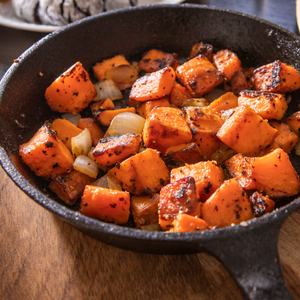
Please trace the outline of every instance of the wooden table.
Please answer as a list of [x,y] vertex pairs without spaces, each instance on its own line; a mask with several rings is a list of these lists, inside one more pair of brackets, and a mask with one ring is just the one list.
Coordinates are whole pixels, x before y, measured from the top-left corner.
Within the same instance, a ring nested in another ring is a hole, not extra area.
[[[115,248],[94,240],[78,231],[38,205],[17,188],[2,169],[0,171],[0,299],[22,300],[27,299],[123,299],[129,300],[134,299],[153,300],[157,299],[174,300],[244,299],[235,282],[220,263],[207,254],[181,255],[170,256],[142,254]],[[291,215],[282,227],[278,244],[281,263],[285,279],[293,299],[300,299],[300,210]],[[210,0],[197,2],[236,10],[256,15],[278,24],[298,34],[295,13],[295,0],[249,0],[245,1],[233,0]],[[0,26],[0,79],[11,64],[23,51],[45,35],[44,33],[30,32],[7,28]]]

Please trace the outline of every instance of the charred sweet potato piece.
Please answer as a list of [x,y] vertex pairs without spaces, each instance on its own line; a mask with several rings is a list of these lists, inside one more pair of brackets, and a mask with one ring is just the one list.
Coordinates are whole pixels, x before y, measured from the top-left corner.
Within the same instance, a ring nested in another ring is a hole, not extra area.
[[171,67],[175,70],[178,65],[178,60],[176,56],[172,54],[168,53],[155,49],[151,49],[143,55],[143,56],[139,63],[139,68],[149,73],[157,71],[166,67]]
[[151,110],[151,112],[147,115],[146,119],[143,132],[143,140],[146,146],[146,147],[156,149],[160,151],[163,155],[170,146],[187,143],[191,142],[192,138],[192,134],[184,118],[183,113],[179,109],[171,107],[156,107]]
[[224,79],[222,75],[206,57],[200,55],[193,58],[176,68],[176,75],[181,84],[187,88],[191,93],[194,97],[200,97],[213,89],[221,83],[222,83]]
[[92,118],[82,118],[78,121],[77,126],[77,127],[83,130],[86,128],[90,131],[91,135],[92,141],[93,146],[95,146],[99,143],[97,142],[104,137],[104,134],[102,130],[95,122]]
[[269,125],[267,121],[262,119],[254,110],[246,106],[240,106],[234,110],[236,111],[223,123],[216,136],[225,144],[237,152],[246,155],[256,155],[260,151],[266,147],[271,144],[278,132],[276,129]]
[[172,89],[175,78],[175,74],[174,69],[170,67],[167,67],[155,72],[154,72],[149,75],[146,75],[136,80],[131,89],[129,97],[130,99],[140,101],[145,101],[157,99],[162,98],[170,93]]
[[67,173],[71,171],[74,160],[72,155],[61,139],[57,138],[54,132],[45,125],[43,125],[27,143],[22,144],[19,148],[19,153],[23,160],[30,168],[33,171],[39,176],[46,178],[55,178],[56,175]]
[[253,76],[253,80],[255,87],[256,91],[262,91],[274,93],[282,93],[282,94],[296,90],[300,87],[300,77],[298,71],[292,66],[286,64],[278,60],[277,60],[272,63],[262,66],[254,70]]
[[92,218],[100,219],[100,220],[109,222],[113,222],[117,224],[126,224],[128,221],[130,213],[130,195],[128,192],[103,188],[101,187],[86,185],[83,194],[80,206],[80,211],[82,214]]
[[136,228],[141,228],[141,226],[154,224],[158,224],[158,212],[159,194],[155,194],[147,196],[141,196],[133,195],[131,198],[131,211],[135,225]]
[[296,133],[298,136],[300,133],[300,111],[298,111],[294,113],[286,119],[286,124],[290,126]]
[[189,54],[189,59],[193,58],[199,55],[202,55],[208,58],[209,61],[212,61],[213,57],[213,46],[209,44],[205,44],[202,42],[198,43],[196,43],[192,48],[190,55]]
[[170,94],[169,95],[169,99],[170,103],[178,107],[182,107],[183,103],[187,100],[193,98],[192,94],[189,91],[189,90],[184,87],[180,84],[176,82],[174,82],[174,84]]
[[161,187],[169,183],[170,177],[169,171],[163,160],[162,160],[158,151],[151,149],[146,149],[144,151],[132,156],[108,171],[108,175],[115,179],[122,187],[122,188],[131,193],[137,195],[147,195],[159,192]]
[[177,168],[178,167],[183,166],[186,164],[194,164],[204,159],[201,155],[200,150],[196,143],[189,143],[187,144],[183,144],[172,146],[167,149],[163,158],[167,165],[169,169]]
[[299,138],[297,134],[286,124],[277,122],[278,121],[271,120],[269,123],[270,125],[278,130],[278,134],[268,148],[272,149],[281,148],[287,153],[291,153],[291,152],[296,145],[299,140]]
[[141,116],[145,118],[151,110],[155,107],[170,107],[170,103],[167,97],[165,97],[155,100],[151,100],[144,102],[140,103],[137,108],[137,113]]
[[67,113],[70,112],[75,113],[79,112],[88,106],[90,102],[94,99],[97,93],[95,88],[93,84],[90,79],[88,72],[84,68],[80,62],[78,62],[71,67],[61,75],[46,89],[45,96],[48,104],[52,110],[63,113]]
[[230,179],[225,181],[215,193],[203,204],[201,214],[202,212],[202,217],[207,223],[211,227],[221,228],[222,227],[230,226],[233,224],[238,224],[244,221],[250,220],[253,216],[253,212],[251,204],[248,197],[246,193],[243,189],[235,179]]
[[229,49],[219,50],[216,54],[213,55],[213,62],[216,67],[227,80],[230,81],[235,73],[238,71],[242,71],[242,67],[241,62],[237,55],[231,51],[227,50]]
[[221,111],[222,111],[237,107],[238,105],[238,98],[235,94],[231,92],[227,92],[209,104],[208,108],[209,108],[212,113],[221,113]]
[[240,92],[249,88],[248,84],[247,79],[244,72],[242,71],[237,71],[232,77],[230,81],[231,90],[235,95],[239,95]]
[[99,142],[92,152],[93,156],[99,165],[104,167],[113,165],[117,163],[122,161],[131,155],[135,155],[140,147],[141,141],[141,134],[125,134],[123,135],[116,135],[105,138],[99,140]]
[[105,60],[101,62],[96,63],[93,68],[93,71],[96,78],[100,81],[102,81],[106,79],[106,71],[111,68],[123,65],[130,65],[130,64],[123,55],[117,55],[113,57]]
[[185,107],[184,110],[185,114],[185,118],[190,129],[193,135],[192,141],[196,143],[200,150],[201,156],[206,159],[210,159],[212,154],[219,148],[222,144],[216,135],[219,129],[222,125],[223,121],[220,116],[216,114],[211,112],[211,110],[206,107]]
[[125,108],[121,108],[112,110],[108,110],[100,111],[97,115],[97,117],[94,113],[94,115],[100,123],[104,126],[109,126],[114,117],[119,114],[125,112],[136,113],[136,109],[133,107],[129,107]]
[[97,112],[99,113],[101,111],[106,110],[113,109],[115,106],[113,102],[110,98],[106,98],[108,99],[98,101],[90,105],[90,110],[91,110],[93,114]]
[[238,98],[238,102],[239,106],[243,105],[251,108],[259,115],[264,119],[272,119],[281,120],[288,107],[286,101],[285,96],[281,94],[270,93],[255,91],[246,90],[241,92]]
[[177,215],[172,224],[173,228],[172,232],[189,232],[200,231],[209,229],[209,227],[207,223],[203,219],[198,217],[199,216],[193,216],[186,214],[182,213],[182,214]]
[[190,165],[186,164],[185,166],[177,168],[171,170],[170,176],[171,182],[173,182],[183,177],[190,176],[194,178],[195,180],[197,192],[201,201],[203,202],[209,198],[216,189],[220,187],[224,180],[224,173],[222,168],[218,166],[212,161],[204,161],[194,164]]
[[250,197],[250,201],[253,209],[254,215],[254,217],[259,217],[265,214],[273,211],[275,206],[275,202],[268,197],[270,196],[265,195],[265,196],[260,193],[256,191]]
[[172,227],[172,223],[178,214],[183,213],[188,214],[194,216],[200,216],[200,205],[198,200],[198,196],[196,190],[195,181],[193,177],[189,176],[188,177],[184,177],[170,183],[162,188],[160,192],[159,205],[159,223],[163,231],[164,230],[168,230]]
[[85,174],[82,173],[76,170],[72,170],[70,173],[58,175],[50,182],[49,187],[53,192],[57,194],[59,198],[69,205],[74,205],[77,200],[79,199],[83,192],[86,185],[90,185],[94,179]]

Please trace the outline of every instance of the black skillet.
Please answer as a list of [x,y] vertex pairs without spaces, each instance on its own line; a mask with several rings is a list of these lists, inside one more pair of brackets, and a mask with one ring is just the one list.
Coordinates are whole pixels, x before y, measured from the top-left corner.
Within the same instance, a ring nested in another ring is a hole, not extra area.
[[[116,11],[85,19],[47,36],[24,53],[10,68],[0,83],[0,160],[4,169],[16,184],[35,201],[81,231],[103,242],[126,249],[143,252],[161,254],[169,254],[194,253],[204,251],[212,254],[224,264],[236,280],[246,299],[291,299],[282,276],[277,248],[277,243],[280,227],[287,217],[300,206],[300,198],[288,199],[280,202],[276,211],[242,225],[215,230],[196,233],[175,233],[147,232],[110,224],[88,218],[71,209],[55,198],[47,188],[47,183],[39,179],[21,163],[17,155],[19,145],[27,141],[45,121],[55,116],[44,102],[44,92],[47,86],[60,74],[78,60],[89,70],[95,62],[122,53],[129,59],[138,58],[146,49],[157,48],[169,52],[175,52],[184,57],[189,55],[192,45],[201,41],[214,45],[215,50],[227,48],[237,53],[245,67],[250,66],[256,67],[278,59],[295,66],[299,70],[300,41],[299,37],[282,28],[252,16],[212,7],[192,5],[187,4],[140,7]],[[288,114],[299,109],[299,93],[294,91]],[[299,159],[291,157],[296,170],[300,173]]]

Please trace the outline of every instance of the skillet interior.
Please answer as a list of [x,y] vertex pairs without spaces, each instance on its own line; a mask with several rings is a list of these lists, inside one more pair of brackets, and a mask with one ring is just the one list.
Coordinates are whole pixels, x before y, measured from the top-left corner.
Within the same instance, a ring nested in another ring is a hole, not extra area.
[[[192,45],[201,41],[212,44],[216,50],[227,48],[237,53],[241,59],[244,67],[251,66],[256,67],[279,59],[300,69],[299,65],[300,41],[298,37],[284,29],[251,16],[220,9],[194,5],[159,5],[161,6],[139,7],[106,13],[79,21],[49,35],[25,52],[6,74],[1,82],[0,89],[0,118],[1,164],[18,186],[38,203],[56,214],[82,231],[104,242],[127,249],[155,253],[188,253],[200,250],[194,246],[193,241],[196,237],[201,249],[206,240],[229,237],[247,230],[270,224],[280,217],[285,218],[287,214],[300,206],[300,200],[296,199],[292,203],[285,206],[267,216],[251,221],[247,227],[237,226],[208,232],[177,234],[167,234],[159,232],[143,232],[86,218],[71,209],[58,200],[54,201],[52,193],[48,190],[46,182],[38,178],[21,163],[17,155],[19,145],[29,140],[45,120],[58,116],[50,110],[44,100],[44,92],[47,86],[60,74],[78,60],[89,70],[95,62],[122,53],[130,60],[139,57],[143,52],[153,47],[169,52],[175,52],[184,57],[188,56]],[[288,114],[299,109],[300,91],[292,93],[292,99]],[[295,156],[292,160],[296,170],[300,173],[299,161]]]

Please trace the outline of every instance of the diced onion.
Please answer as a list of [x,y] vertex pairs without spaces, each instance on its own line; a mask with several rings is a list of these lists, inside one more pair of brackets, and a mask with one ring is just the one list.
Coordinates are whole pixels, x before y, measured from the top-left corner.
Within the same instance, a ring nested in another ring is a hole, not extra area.
[[300,139],[294,148],[295,152],[296,155],[300,156]]
[[67,114],[62,114],[62,118],[67,120],[76,126],[77,126],[78,122],[81,118],[81,115],[79,113],[75,114],[71,113],[65,113]]
[[227,92],[222,89],[213,89],[213,90],[207,93],[207,95],[205,95],[205,99],[210,103],[215,100],[222,96],[222,95],[226,93]]
[[161,228],[159,224],[149,224],[151,225],[146,225],[140,226],[141,230],[148,231],[161,231]]
[[122,188],[120,184],[119,184],[112,178],[106,174],[105,175],[93,182],[92,185],[110,189],[122,191]]
[[114,82],[112,80],[108,79],[100,82],[95,83],[94,86],[97,92],[97,94],[93,101],[97,101],[104,100],[108,98],[109,98],[112,100],[122,99],[123,97],[122,93],[121,92]]
[[212,154],[211,159],[211,160],[216,161],[218,165],[220,165],[224,162],[229,159],[237,153],[232,149],[228,147],[228,146],[224,144],[217,150]]
[[76,136],[71,138],[71,143],[73,156],[77,157],[78,156],[83,155],[87,155],[90,150],[92,146],[92,140],[90,132],[86,127],[80,134]]
[[75,160],[73,164],[73,168],[78,171],[87,175],[93,178],[96,178],[98,174],[99,170],[99,167],[97,163],[88,157],[84,155],[79,155]]
[[190,98],[192,99],[188,99],[184,101],[182,106],[187,106],[200,107],[204,107],[209,105],[208,101],[206,99],[202,98]]
[[128,112],[124,112],[119,114],[114,117],[108,129],[107,128],[106,136],[111,136],[119,134],[134,133],[141,134],[143,130],[145,119],[137,114]]

